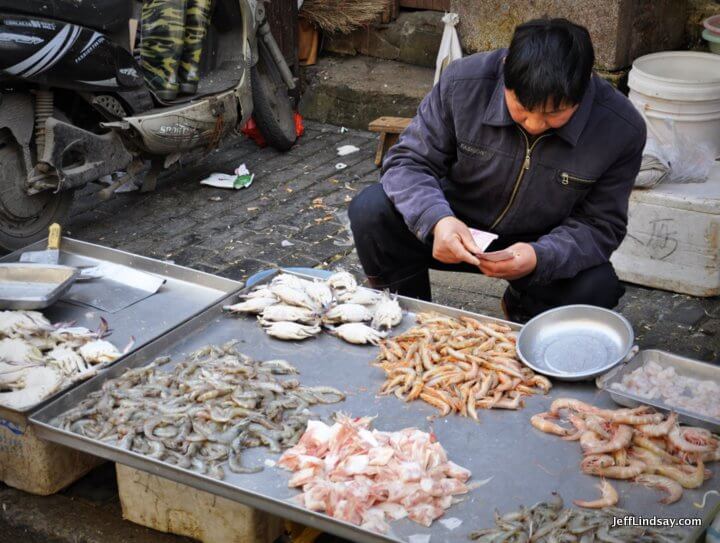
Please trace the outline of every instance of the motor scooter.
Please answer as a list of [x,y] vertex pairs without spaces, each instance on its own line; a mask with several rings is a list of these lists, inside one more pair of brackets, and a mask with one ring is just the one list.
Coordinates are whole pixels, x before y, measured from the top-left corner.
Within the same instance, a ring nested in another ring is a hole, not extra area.
[[266,141],[279,150],[288,150],[296,140],[294,106],[290,93],[297,84],[270,30],[262,0],[216,0],[203,44],[199,82],[195,94],[165,100],[147,85],[137,58],[133,54],[131,22],[140,20],[141,3],[136,0],[0,0],[0,249],[17,249],[46,236],[49,224],[66,219],[76,190],[121,170],[129,174],[100,193],[107,195],[122,183],[131,182],[142,172],[142,190],[153,190],[161,172],[202,157],[253,117]]

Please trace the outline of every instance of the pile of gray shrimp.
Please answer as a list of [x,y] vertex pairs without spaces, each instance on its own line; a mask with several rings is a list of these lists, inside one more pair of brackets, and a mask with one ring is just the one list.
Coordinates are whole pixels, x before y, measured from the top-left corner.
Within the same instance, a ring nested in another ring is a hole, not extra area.
[[629,512],[612,506],[601,510],[592,510],[565,508],[563,500],[559,494],[554,494],[551,500],[538,503],[529,508],[525,507],[502,515],[496,511],[495,516],[495,527],[472,532],[469,538],[480,543],[592,543],[596,542],[615,543],[679,543],[686,540],[687,534],[677,528],[661,527],[625,526],[625,520],[633,515]]
[[[303,433],[310,418],[316,418],[308,408],[313,405],[341,402],[345,397],[343,393],[331,387],[307,387],[291,376],[299,372],[285,360],[257,361],[239,353],[232,342],[221,346],[206,346],[172,367],[170,357],[161,357],[144,367],[130,369],[117,378],[106,381],[100,390],[91,393],[77,406],[54,419],[53,424],[63,429],[219,479],[225,478],[224,464],[234,473],[254,473],[262,470],[262,466],[246,467],[240,462],[243,449],[265,446],[272,452],[279,452],[296,444]],[[282,380],[277,376],[289,376]]]

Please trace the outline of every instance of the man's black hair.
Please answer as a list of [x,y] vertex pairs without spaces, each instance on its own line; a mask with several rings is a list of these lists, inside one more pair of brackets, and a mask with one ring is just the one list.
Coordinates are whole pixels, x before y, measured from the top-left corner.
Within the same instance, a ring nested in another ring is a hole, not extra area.
[[504,65],[505,88],[512,90],[521,104],[528,110],[543,108],[551,99],[553,107],[558,108],[563,101],[573,105],[580,102],[589,83],[595,58],[591,39],[587,29],[562,18],[530,20],[516,27]]

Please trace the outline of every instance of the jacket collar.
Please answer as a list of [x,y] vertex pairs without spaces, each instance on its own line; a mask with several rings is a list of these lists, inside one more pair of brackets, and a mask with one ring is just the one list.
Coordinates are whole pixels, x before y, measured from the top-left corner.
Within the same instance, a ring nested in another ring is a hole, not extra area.
[[[593,75],[578,108],[571,118],[569,122],[553,132],[572,146],[576,145],[589,119],[593,105],[596,81]],[[506,105],[504,92],[505,88],[503,77],[500,73],[492,96],[487,106],[483,120],[484,124],[497,127],[510,126],[514,124]]]
[[593,75],[578,108],[573,115],[568,123],[557,130],[556,134],[573,146],[576,145],[584,129],[588,122],[593,106],[595,94],[596,76]]

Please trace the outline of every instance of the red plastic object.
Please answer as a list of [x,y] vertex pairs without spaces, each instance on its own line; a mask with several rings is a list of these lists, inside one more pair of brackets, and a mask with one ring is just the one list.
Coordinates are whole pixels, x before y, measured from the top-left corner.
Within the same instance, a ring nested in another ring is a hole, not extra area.
[[[254,119],[251,117],[245,125],[241,129],[241,133],[253,140],[260,148],[267,146],[267,142],[266,141],[260,132]],[[304,125],[302,116],[298,112],[294,112],[294,118],[295,132],[297,137],[301,137],[304,133]]]
[[296,135],[297,137],[301,137],[304,133],[303,117],[298,113],[300,112],[295,112],[294,116]]
[[261,148],[266,146],[267,144],[264,138],[260,132],[252,116],[245,125],[241,129],[241,133],[245,135],[254,141]]

